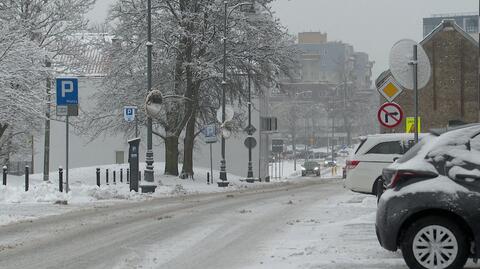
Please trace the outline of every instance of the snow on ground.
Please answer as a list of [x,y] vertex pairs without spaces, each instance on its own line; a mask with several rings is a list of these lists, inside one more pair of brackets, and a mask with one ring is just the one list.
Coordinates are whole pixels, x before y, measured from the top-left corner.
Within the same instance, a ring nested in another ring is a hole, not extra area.
[[374,196],[353,193],[346,190],[340,194],[312,206],[302,212],[301,216],[288,222],[288,228],[284,231],[283,236],[267,243],[269,252],[256,268],[320,268],[324,269],[331,268],[339,269],[346,268],[384,268],[388,267],[401,268],[406,267],[400,253],[391,253],[380,247],[376,238],[374,229],[376,206],[376,200]]
[[[245,188],[256,188],[271,184],[263,182],[249,183],[244,182],[240,176],[229,174],[228,179],[231,185],[227,188],[220,188],[215,184],[207,184],[207,172],[211,171],[206,168],[195,168],[194,179],[180,179],[174,176],[163,176],[163,170],[164,164],[159,162],[155,164],[155,180],[158,186],[154,194],[143,194],[129,191],[129,186],[126,182],[126,171],[129,165],[108,165],[98,166],[101,170],[101,187],[96,186],[96,167],[73,168],[69,172],[70,192],[67,194],[58,192],[58,172],[50,172],[50,182],[44,182],[42,173],[30,175],[29,192],[24,192],[24,176],[18,176],[8,175],[7,186],[0,185],[0,205],[3,209],[0,213],[0,226],[14,222],[31,220],[39,217],[59,214],[92,206],[99,203],[114,203],[136,201],[161,197],[167,197],[192,194],[233,191]],[[293,168],[293,161],[283,161],[283,167],[282,178],[272,178],[270,182],[279,183],[296,180],[301,176],[300,164],[304,161],[297,162],[297,172]],[[332,177],[331,169],[322,171],[322,177]],[[109,185],[106,185],[105,172],[109,168]],[[218,180],[219,171],[214,170],[214,181]],[[120,169],[123,169],[123,182],[120,182]],[[113,184],[113,171],[116,171],[116,184]],[[140,163],[140,170],[144,171],[145,163]],[[63,177],[65,181],[65,171]]]

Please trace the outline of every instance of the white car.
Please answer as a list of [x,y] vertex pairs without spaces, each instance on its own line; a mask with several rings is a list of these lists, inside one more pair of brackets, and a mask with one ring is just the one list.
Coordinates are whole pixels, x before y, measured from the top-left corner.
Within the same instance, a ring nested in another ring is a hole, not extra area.
[[[361,139],[361,143],[356,150],[353,157],[346,161],[346,178],[345,183],[346,187],[353,191],[377,195],[377,183],[382,174],[382,170],[404,154],[408,149],[414,145],[414,134],[400,133],[394,134],[384,134],[370,135]],[[424,136],[421,133],[420,137]]]

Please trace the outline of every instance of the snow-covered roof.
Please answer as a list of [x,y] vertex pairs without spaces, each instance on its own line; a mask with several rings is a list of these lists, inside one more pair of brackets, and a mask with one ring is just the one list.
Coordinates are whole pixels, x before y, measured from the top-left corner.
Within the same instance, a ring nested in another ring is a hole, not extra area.
[[75,51],[69,51],[69,55],[61,55],[54,60],[54,66],[57,72],[66,75],[74,75],[84,77],[101,77],[105,76],[108,61],[105,56],[102,49],[105,43],[112,43],[113,36],[105,33],[80,33],[72,36],[72,41],[81,43],[81,46],[76,46]]
[[438,33],[447,29],[451,29],[456,31],[458,32],[473,44],[478,47],[479,45],[478,41],[465,31],[458,25],[456,24],[455,20],[451,19],[447,19],[442,21],[442,23],[438,25],[435,29],[424,38],[420,43],[422,45],[428,42]]

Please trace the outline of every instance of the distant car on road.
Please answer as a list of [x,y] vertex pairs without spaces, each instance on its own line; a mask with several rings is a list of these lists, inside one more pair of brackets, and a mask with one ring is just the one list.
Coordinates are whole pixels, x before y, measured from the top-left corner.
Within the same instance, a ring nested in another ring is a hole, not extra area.
[[302,176],[305,176],[309,174],[313,174],[317,176],[320,176],[320,165],[318,162],[312,161],[307,161],[301,166],[302,172]]
[[332,167],[336,166],[336,160],[325,160],[325,162],[324,162],[326,167]]
[[396,162],[382,172],[388,186],[386,191],[380,198],[377,211],[376,224],[377,237],[381,245],[387,250],[394,251],[400,248],[407,265],[411,268],[428,269],[432,268],[447,269],[463,268],[468,257],[480,259],[480,123],[444,133],[439,136],[432,134],[424,137],[422,141]]
[[[378,183],[381,179],[382,173],[382,169],[394,162],[394,160],[402,156],[414,143],[414,134],[397,133],[395,134],[384,134],[370,135],[363,138],[360,144],[357,148],[353,157],[346,161],[346,179],[345,181],[346,187],[353,191],[362,193],[375,194],[382,190],[377,187]],[[421,138],[425,135],[421,133]]]

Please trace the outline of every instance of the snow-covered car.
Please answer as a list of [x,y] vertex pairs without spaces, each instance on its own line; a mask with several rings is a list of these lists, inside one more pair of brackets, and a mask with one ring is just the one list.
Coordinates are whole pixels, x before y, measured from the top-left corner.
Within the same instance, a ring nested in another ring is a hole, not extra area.
[[305,176],[309,174],[313,174],[317,176],[320,176],[320,165],[318,162],[312,161],[306,161],[301,167],[302,172],[302,176]]
[[383,171],[388,187],[380,198],[377,210],[376,225],[377,237],[381,245],[387,250],[396,251],[399,247],[407,264],[410,268],[425,268],[454,269],[463,267],[469,257],[480,259],[480,123],[444,133],[438,136],[432,134],[427,136],[400,159]]
[[[382,134],[370,135],[361,139],[361,142],[357,148],[353,157],[346,161],[346,177],[345,184],[348,189],[357,192],[372,194],[377,194],[380,190],[377,183],[381,180],[382,170],[404,154],[414,143],[414,134],[397,133],[395,134]],[[420,137],[424,137],[422,133]]]

